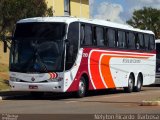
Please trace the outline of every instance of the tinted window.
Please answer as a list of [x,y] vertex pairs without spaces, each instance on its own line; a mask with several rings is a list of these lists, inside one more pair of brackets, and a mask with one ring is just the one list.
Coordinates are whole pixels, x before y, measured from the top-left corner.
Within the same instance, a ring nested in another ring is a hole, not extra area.
[[[83,27],[81,27],[81,31],[82,33],[80,34],[83,34],[83,30],[84,32],[84,38],[80,39],[83,41],[81,41],[81,45],[88,46],[92,45],[92,29],[90,25],[86,25]],[[80,36],[83,37],[83,35]]]
[[128,48],[131,49],[135,49],[135,35],[134,34],[130,32],[127,36],[128,36]]
[[108,28],[104,29],[104,45],[107,46],[108,46],[108,31],[107,33],[108,29],[106,29]]
[[70,0],[64,0],[64,13],[65,15],[69,15],[70,13]]
[[73,65],[76,59],[78,50],[79,33],[79,23],[71,23],[69,27],[68,34],[68,43],[66,45],[66,67],[65,65],[66,70],[69,70]]
[[103,32],[103,28],[99,27],[96,27],[96,34],[97,46],[104,46],[104,41]]
[[154,36],[152,35],[150,35],[150,40],[149,49],[153,50],[155,47],[155,43]]
[[85,36],[85,26],[83,25],[81,25],[80,36],[81,46],[83,44]]
[[140,34],[139,32],[138,36],[139,48],[140,49],[144,49],[144,43],[143,34]]
[[149,47],[149,35],[144,34],[146,35],[144,35],[145,45],[145,46],[146,51]]
[[118,47],[121,48],[125,48],[126,46],[125,32],[121,31],[118,31]]
[[108,29],[107,33],[108,39],[108,46],[111,47],[116,47],[116,42],[115,39],[116,41],[115,36],[115,30],[111,29]]
[[30,39],[48,39],[57,40],[61,40],[65,33],[65,27],[66,27],[64,23],[43,22],[30,22],[28,23],[18,23],[16,26],[16,28],[14,36],[15,39],[21,39],[21,38],[25,39],[29,38]]

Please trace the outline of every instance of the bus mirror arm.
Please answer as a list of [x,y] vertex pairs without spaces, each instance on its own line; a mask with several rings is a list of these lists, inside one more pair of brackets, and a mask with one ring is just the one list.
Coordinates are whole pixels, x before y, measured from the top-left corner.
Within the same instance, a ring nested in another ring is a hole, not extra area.
[[4,49],[3,50],[5,54],[7,52],[7,48],[9,48],[10,50],[10,48],[7,43],[7,42],[10,43],[10,41],[12,38],[12,36],[7,36],[3,35],[2,38],[2,40],[4,44]]
[[65,43],[68,47],[70,43],[68,39],[65,39]]
[[4,43],[4,53],[8,52],[7,51],[7,41],[3,41]]

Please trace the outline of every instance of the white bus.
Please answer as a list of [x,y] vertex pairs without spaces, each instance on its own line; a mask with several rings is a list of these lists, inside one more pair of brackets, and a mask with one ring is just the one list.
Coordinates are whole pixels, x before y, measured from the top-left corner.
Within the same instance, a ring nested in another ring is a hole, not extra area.
[[31,18],[23,19],[17,22],[11,45],[10,58],[10,85],[13,91],[19,91],[42,92],[76,92],[78,97],[82,97],[85,96],[88,90],[93,90],[123,87],[128,92],[137,91],[138,93],[141,89],[142,85],[148,85],[155,82],[155,63],[156,58],[154,33],[151,31],[136,29],[130,26],[110,22],[101,20],[90,20],[71,17],[39,17],[35,18]]
[[156,42],[156,77],[155,84],[160,84],[160,39],[158,39],[154,42]]

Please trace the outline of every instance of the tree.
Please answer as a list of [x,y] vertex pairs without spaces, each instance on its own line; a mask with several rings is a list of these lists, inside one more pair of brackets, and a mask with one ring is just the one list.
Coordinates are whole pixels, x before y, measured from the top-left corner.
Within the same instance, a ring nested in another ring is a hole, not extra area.
[[0,12],[1,10],[0,17],[0,35],[6,34],[7,33],[11,33],[15,25],[16,21],[19,21],[17,20],[25,18],[30,17],[38,17],[49,16],[53,16],[52,8],[47,8],[47,6],[45,2],[45,0],[0,0]]
[[133,26],[134,27],[141,28],[139,29],[152,30],[155,34],[155,36],[157,39],[160,38],[160,10],[154,8],[148,7],[150,8],[145,7],[144,8],[139,10],[135,10],[133,13],[133,15],[131,19],[127,21],[128,24]]

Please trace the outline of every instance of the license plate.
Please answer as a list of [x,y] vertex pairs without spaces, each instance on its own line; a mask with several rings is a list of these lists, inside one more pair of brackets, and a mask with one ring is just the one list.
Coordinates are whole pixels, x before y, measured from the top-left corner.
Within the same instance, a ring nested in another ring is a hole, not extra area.
[[29,89],[38,89],[38,86],[36,85],[29,85]]

